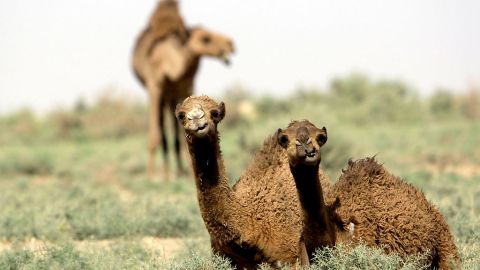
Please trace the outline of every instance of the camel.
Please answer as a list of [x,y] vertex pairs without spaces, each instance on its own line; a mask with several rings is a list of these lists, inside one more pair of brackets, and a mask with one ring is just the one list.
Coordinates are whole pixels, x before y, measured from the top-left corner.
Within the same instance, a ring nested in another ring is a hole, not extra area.
[[[134,73],[142,85],[148,90],[149,100],[149,120],[148,143],[149,152],[148,173],[152,177],[154,173],[154,160],[157,147],[161,140],[164,158],[165,174],[168,180],[168,145],[165,133],[164,111],[168,108],[171,116],[175,118],[174,113],[176,104],[193,93],[194,79],[200,63],[200,59],[204,56],[208,56],[220,59],[229,65],[229,56],[234,52],[233,43],[229,37],[209,31],[200,27],[186,28],[179,13],[177,1],[173,0],[162,0],[158,5],[151,17],[147,26],[142,32],[136,41],[132,61]],[[174,142],[178,173],[183,174],[184,170],[181,157],[180,132],[178,124],[174,120]]]
[[288,156],[290,169],[292,175],[294,179],[300,202],[303,227],[302,228],[302,237],[305,243],[308,256],[311,260],[315,251],[318,247],[332,246],[339,242],[346,242],[352,237],[351,233],[335,212],[335,209],[340,205],[338,200],[327,206],[318,172],[321,159],[320,148],[327,142],[327,131],[325,127],[319,129],[308,121],[292,121],[285,130],[279,129],[277,133],[278,142],[285,149]]
[[[225,103],[218,103],[206,96],[190,97],[177,106],[176,113],[178,120],[185,130],[187,144],[191,157],[197,192],[197,196],[201,214],[211,239],[212,251],[228,258],[237,269],[254,269],[260,263],[265,263],[275,267],[279,264],[294,264],[308,265],[308,258],[301,234],[300,204],[297,196],[294,182],[289,169],[287,157],[282,148],[277,142],[276,134],[268,137],[247,168],[233,187],[229,187],[226,171],[220,150],[218,125],[225,115]],[[327,178],[321,173],[320,178],[324,187],[331,188]]]
[[319,152],[320,146],[327,141],[326,128],[319,129],[307,121],[291,123],[286,131],[279,131],[279,141],[287,151],[291,169],[300,198],[304,223],[303,236],[309,256],[313,249],[347,241],[366,244],[371,247],[381,247],[388,253],[394,252],[403,257],[415,254],[428,254],[425,263],[433,269],[449,269],[458,266],[459,255],[449,228],[444,218],[436,208],[428,202],[423,193],[414,187],[391,174],[373,158],[366,158],[354,162],[350,161],[328,196],[327,202],[337,198],[330,208],[324,206],[321,185],[316,175],[321,158]]

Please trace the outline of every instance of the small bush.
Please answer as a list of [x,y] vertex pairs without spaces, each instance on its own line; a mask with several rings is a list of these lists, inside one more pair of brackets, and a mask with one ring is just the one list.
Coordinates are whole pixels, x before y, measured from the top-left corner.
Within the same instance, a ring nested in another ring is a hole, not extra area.
[[403,269],[426,269],[426,266],[421,263],[425,258],[422,256],[411,256],[404,259],[395,254],[386,255],[382,249],[375,249],[360,245],[353,247],[339,245],[332,248],[327,247],[316,251],[314,255],[314,264],[307,269],[312,270],[329,269],[379,269],[386,270],[390,269],[394,270]]
[[216,255],[211,256],[207,256],[193,252],[188,255],[188,256],[177,261],[173,261],[166,264],[164,269],[169,270],[186,270],[190,269],[207,270],[233,270],[229,260],[220,256]]
[[36,251],[25,250],[17,251],[7,251],[0,255],[0,269],[37,269],[42,270],[59,269],[94,269],[89,266],[87,260],[71,245],[67,245],[63,247],[52,247],[48,248],[46,247]]
[[443,117],[452,113],[454,109],[455,105],[455,101],[452,92],[447,90],[442,89],[438,89],[435,93],[430,99],[429,105],[430,107],[430,111],[436,116],[443,116]]

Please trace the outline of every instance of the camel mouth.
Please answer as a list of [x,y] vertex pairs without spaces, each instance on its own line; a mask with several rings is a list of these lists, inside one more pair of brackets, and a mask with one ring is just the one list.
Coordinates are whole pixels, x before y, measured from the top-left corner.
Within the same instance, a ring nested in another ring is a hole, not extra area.
[[195,136],[200,137],[204,137],[208,132],[208,123],[204,123],[203,125],[199,126],[194,130],[193,131],[195,135]]
[[222,60],[225,65],[230,66],[231,62],[229,55],[225,54],[222,54],[219,58]]
[[197,131],[197,132],[205,129],[208,125],[206,122],[204,125],[203,123],[203,125],[198,127],[196,131]]
[[305,165],[315,165],[317,164],[319,159],[316,151],[314,151],[314,152],[306,154],[306,155],[302,161]]

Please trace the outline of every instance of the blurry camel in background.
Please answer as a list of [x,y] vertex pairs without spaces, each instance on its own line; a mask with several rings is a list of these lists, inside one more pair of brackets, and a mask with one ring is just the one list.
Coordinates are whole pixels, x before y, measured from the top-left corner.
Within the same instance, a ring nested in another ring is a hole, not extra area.
[[[133,70],[138,79],[148,91],[150,103],[149,108],[149,121],[148,144],[149,151],[148,174],[153,177],[155,167],[154,163],[155,152],[161,139],[164,159],[165,175],[168,179],[168,145],[165,133],[164,112],[167,106],[171,115],[175,120],[174,112],[176,104],[192,94],[193,90],[194,79],[198,69],[201,56],[210,56],[218,58],[229,64],[229,56],[234,52],[233,43],[230,38],[209,31],[199,27],[191,28],[186,27],[179,13],[177,0],[164,0],[159,2],[146,27],[137,39],[133,54]],[[173,121],[174,126],[175,148],[178,170],[180,174],[184,173],[180,150],[179,127],[177,122]]]

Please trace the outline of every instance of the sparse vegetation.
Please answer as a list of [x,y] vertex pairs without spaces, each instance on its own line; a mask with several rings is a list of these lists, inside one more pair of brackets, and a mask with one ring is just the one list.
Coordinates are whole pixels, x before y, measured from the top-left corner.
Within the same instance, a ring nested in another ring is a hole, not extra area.
[[[192,176],[174,179],[169,182],[151,181],[145,177],[147,156],[144,134],[147,129],[146,105],[106,96],[91,104],[80,100],[74,108],[59,110],[40,117],[27,109],[0,116],[0,245],[0,269],[109,269],[113,266],[119,269],[229,269],[226,261],[210,256],[208,234],[199,213]],[[394,174],[400,176],[424,191],[427,197],[445,216],[453,232],[465,269],[478,269],[480,264],[480,152],[479,91],[472,89],[462,94],[444,93],[421,99],[408,85],[396,81],[374,82],[361,74],[337,79],[327,90],[303,89],[286,98],[252,97],[245,93],[226,102],[228,118],[229,107],[235,107],[237,102],[250,102],[257,112],[254,118],[243,115],[241,109],[229,124],[220,127],[222,150],[230,179],[235,180],[245,168],[254,152],[267,136],[294,119],[308,118],[314,123],[328,128],[329,140],[323,151],[322,167],[333,181],[348,159],[374,155]],[[359,247],[352,250],[340,248],[318,251],[317,262],[310,269],[419,269],[418,258],[402,262],[394,255],[385,255],[376,250]],[[142,241],[144,237],[187,239],[201,239],[193,244],[182,244],[179,253],[167,255],[144,245]],[[100,242],[109,240],[109,244],[86,249],[81,246],[82,241]],[[40,253],[27,245],[33,239],[45,244]]]

